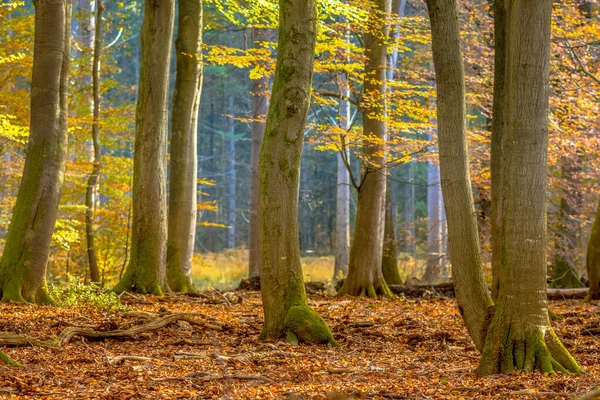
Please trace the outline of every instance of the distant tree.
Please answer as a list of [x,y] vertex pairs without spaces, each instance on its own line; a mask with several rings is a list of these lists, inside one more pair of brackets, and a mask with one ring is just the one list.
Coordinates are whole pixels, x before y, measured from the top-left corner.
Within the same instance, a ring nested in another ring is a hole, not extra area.
[[599,203],[588,244],[587,251],[586,265],[589,284],[589,291],[586,300],[600,300],[600,203]]
[[276,69],[260,158],[260,268],[261,290],[265,318],[261,339],[278,339],[287,333],[288,339],[312,343],[335,343],[329,328],[320,315],[308,306],[301,269],[298,230],[298,200],[299,174],[305,126],[310,100],[314,54],[317,32],[317,6],[315,0],[279,0],[279,33]]
[[361,182],[358,188],[358,201],[355,234],[350,253],[348,275],[339,293],[353,296],[364,295],[371,297],[382,296],[393,297],[384,279],[381,266],[383,249],[386,181],[385,173],[387,129],[385,119],[386,102],[385,98],[386,86],[386,60],[387,54],[386,37],[389,32],[386,14],[390,13],[392,0],[375,0],[370,5],[368,28],[364,36],[365,62],[364,92],[366,99],[363,112],[363,162],[361,174]]
[[169,207],[168,211],[167,280],[171,290],[178,292],[194,291],[191,275],[191,268],[195,242],[197,207],[197,167],[198,163],[197,148],[198,113],[202,83],[202,45],[203,13],[201,0],[179,0],[178,25],[176,48],[177,71],[171,119]]
[[[397,252],[397,242],[395,237],[392,207],[392,195],[391,190],[387,190],[386,193],[385,212],[384,231],[384,242],[382,258],[382,271],[385,282],[388,284],[398,285],[403,283],[398,269]],[[391,182],[388,179],[388,189]]]
[[[535,367],[546,373],[563,372],[579,372],[580,368],[555,334],[550,324],[546,298],[547,239],[546,224],[547,162],[548,140],[549,57],[552,2],[533,2],[525,0],[517,0],[503,3],[505,13],[504,50],[503,118],[500,160],[502,187],[498,205],[502,220],[500,247],[501,254],[498,275],[498,291],[494,316],[488,328],[478,372],[481,376],[516,370],[532,371]],[[452,252],[455,242],[450,242]]]
[[0,264],[0,291],[3,301],[51,303],[46,286],[46,271],[52,236],[57,215],[67,153],[68,83],[72,1],[35,1],[35,22],[34,55],[31,87],[30,130],[25,164],[20,186]]
[[170,0],[145,0],[144,19],[141,33],[142,49],[139,87],[136,114],[136,133],[134,151],[134,166],[133,181],[131,255],[125,273],[114,289],[116,292],[131,291],[142,293],[162,294],[165,287],[165,270],[167,231],[166,187],[168,91],[174,15],[174,2]]

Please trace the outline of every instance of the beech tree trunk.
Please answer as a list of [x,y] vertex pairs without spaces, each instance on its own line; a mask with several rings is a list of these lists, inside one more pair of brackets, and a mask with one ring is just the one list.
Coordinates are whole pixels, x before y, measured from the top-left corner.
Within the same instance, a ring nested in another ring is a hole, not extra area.
[[488,330],[478,371],[478,375],[488,375],[515,370],[531,371],[536,368],[546,373],[563,372],[579,372],[580,368],[556,336],[550,324],[546,293],[546,249],[547,243],[546,218],[547,162],[548,134],[549,56],[552,3],[523,0],[513,0],[504,4],[506,20],[505,31],[506,56],[505,63],[503,130],[501,143],[502,197],[499,207],[502,222],[501,253],[498,275],[499,287],[494,315]]
[[236,165],[235,160],[236,156],[235,149],[235,121],[233,117],[235,113],[234,106],[233,96],[228,96],[227,103],[229,117],[227,119],[228,149],[228,189],[227,193],[228,211],[228,223],[229,227],[227,231],[227,248],[232,249],[235,247],[235,236],[236,228],[235,224],[236,220]]
[[178,27],[176,46],[177,71],[171,119],[170,161],[171,165],[170,174],[168,223],[167,260],[166,271],[169,288],[176,292],[187,292],[194,291],[191,274],[192,261],[195,241],[197,212],[197,181],[198,161],[197,148],[198,114],[202,84],[202,40],[203,12],[201,0],[179,0]]
[[592,229],[588,245],[587,252],[586,265],[589,283],[589,290],[586,300],[600,300],[600,203],[599,203]]
[[90,277],[92,282],[100,283],[100,273],[97,258],[95,244],[94,218],[98,192],[98,187],[101,168],[100,160],[101,156],[101,151],[99,137],[99,125],[100,103],[99,83],[100,79],[100,62],[102,26],[102,19],[103,5],[102,0],[96,0],[96,9],[92,77],[93,103],[92,139],[93,149],[93,168],[88,178],[86,192],[86,218],[85,222],[86,230],[88,260],[90,271]]
[[145,0],[144,17],[141,35],[142,49],[139,88],[136,115],[136,133],[134,151],[132,238],[130,261],[122,278],[114,289],[117,292],[129,291],[161,295],[166,287],[165,271],[167,231],[166,184],[168,95],[171,49],[174,18],[174,0]]
[[298,233],[298,200],[299,176],[305,126],[309,106],[312,80],[314,52],[317,32],[317,6],[315,0],[279,0],[279,33],[276,69],[260,159],[260,270],[261,290],[265,318],[261,339],[277,340],[287,333],[288,340],[315,343],[328,343],[335,344],[330,329],[318,313],[308,306],[301,267]]
[[[385,213],[384,230],[384,242],[382,260],[382,271],[385,282],[390,285],[401,285],[403,282],[398,270],[397,253],[397,244],[394,229],[394,222],[392,208],[392,195],[391,190],[387,190],[386,191]],[[388,183],[388,189],[389,189],[389,180]]]
[[[382,271],[386,182],[385,169],[385,143],[387,139],[387,127],[384,119],[386,107],[386,65],[387,47],[385,38],[388,34],[389,28],[384,15],[391,11],[391,0],[375,0],[370,10],[368,23],[372,32],[365,33],[365,70],[364,93],[367,100],[363,107],[363,154],[365,158],[361,173],[361,183],[358,189],[358,203],[354,241],[351,246],[348,274],[339,293],[353,296],[364,295],[371,297],[383,296],[394,297],[385,282]],[[378,140],[372,140],[373,135]]]
[[466,128],[465,85],[456,0],[426,0],[431,24],[433,57],[436,77],[439,161],[442,190],[446,212],[450,256],[453,279],[458,306],[474,344],[480,351],[483,347],[488,309],[492,304],[483,275],[476,217],[471,186]]
[[3,301],[51,303],[46,286],[46,270],[54,225],[56,220],[65,167],[68,138],[68,82],[72,2],[68,0],[59,1],[37,0],[35,4],[35,21],[34,54],[31,89],[30,133],[27,148],[27,154],[21,182],[0,264],[0,291]]
[[[442,245],[442,219],[441,217],[442,199],[440,183],[440,175],[439,166],[435,163],[429,160],[428,165],[427,207],[427,229],[427,260],[426,269],[421,281],[424,284],[435,284],[440,278],[442,271],[442,260],[443,256]],[[430,141],[433,136],[430,135]]]
[[[259,157],[265,125],[264,120],[268,111],[268,99],[265,93],[267,92],[269,84],[268,78],[264,76],[253,81],[252,97],[252,112],[253,116],[252,131],[251,164],[251,190],[249,218],[249,277],[255,277],[260,275],[259,252],[259,217],[260,195],[259,172]],[[259,42],[267,40],[268,38],[264,29],[253,28],[252,32],[254,37],[255,47],[257,47]]]

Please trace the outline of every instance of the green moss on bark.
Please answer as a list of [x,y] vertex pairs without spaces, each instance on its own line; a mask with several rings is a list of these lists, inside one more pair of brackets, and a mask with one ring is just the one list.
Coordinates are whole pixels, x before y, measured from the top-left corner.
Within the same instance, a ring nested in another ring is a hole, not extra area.
[[338,296],[344,295],[365,297],[372,298],[376,298],[379,296],[391,299],[397,298],[391,291],[385,281],[382,282],[380,286],[376,287],[372,283],[368,285],[360,286],[355,286],[349,283],[349,279],[346,279],[343,285],[338,292]]
[[1,351],[0,352],[0,361],[2,361],[2,363],[6,365],[19,367],[22,365],[21,364],[17,362],[12,360],[7,354]]
[[287,313],[284,322],[284,327],[288,334],[288,338],[290,332],[294,334],[299,342],[318,344],[329,344],[333,346],[340,346],[333,338],[331,330],[319,314],[307,305],[297,305],[290,308]]

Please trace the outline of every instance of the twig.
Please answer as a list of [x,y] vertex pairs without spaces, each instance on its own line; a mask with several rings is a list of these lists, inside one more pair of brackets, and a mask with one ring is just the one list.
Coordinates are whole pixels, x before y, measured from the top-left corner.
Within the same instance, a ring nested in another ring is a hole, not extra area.
[[231,306],[231,302],[227,299],[227,297],[223,295],[220,291],[215,288],[211,286],[209,286],[210,289],[214,291],[221,297],[224,299],[228,306]]
[[113,357],[109,356],[108,359],[109,363],[113,365],[118,365],[124,362],[125,361],[160,361],[156,359],[148,357],[138,356],[131,356],[125,355],[123,356],[115,356]]

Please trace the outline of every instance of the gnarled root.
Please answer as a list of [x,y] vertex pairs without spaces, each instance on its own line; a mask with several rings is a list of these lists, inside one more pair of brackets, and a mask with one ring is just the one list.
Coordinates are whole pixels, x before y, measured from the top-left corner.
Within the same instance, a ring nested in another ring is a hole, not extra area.
[[508,328],[491,325],[477,372],[479,377],[518,370],[532,371],[536,369],[549,374],[555,374],[556,372],[575,373],[582,372],[579,366],[560,341],[551,327],[534,329],[523,333],[515,334]]
[[387,284],[383,281],[377,288],[373,283],[366,285],[353,285],[349,283],[349,279],[345,279],[343,286],[339,289],[338,295],[345,295],[365,297],[376,298],[380,296],[392,299],[396,297],[389,288]]
[[339,346],[337,342],[333,339],[332,332],[326,323],[319,314],[307,305],[298,305],[290,307],[288,311],[284,323],[284,327],[287,331],[288,341],[298,341],[307,343],[324,344],[329,344],[333,346]]

